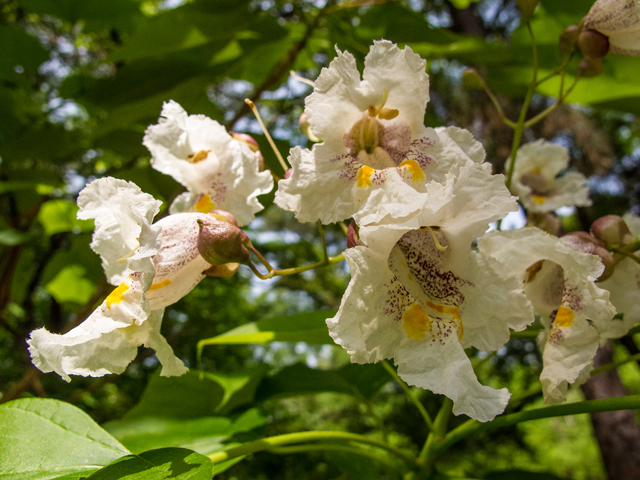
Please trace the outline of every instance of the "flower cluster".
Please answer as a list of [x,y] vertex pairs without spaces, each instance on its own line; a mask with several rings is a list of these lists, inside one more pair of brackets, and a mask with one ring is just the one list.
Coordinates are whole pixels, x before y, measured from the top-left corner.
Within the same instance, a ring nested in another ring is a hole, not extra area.
[[164,106],[159,124],[148,128],[144,142],[152,152],[152,165],[159,170],[171,174],[190,191],[175,200],[169,215],[152,224],[161,203],[132,183],[109,177],[99,179],[87,185],[78,198],[78,218],[96,220],[91,248],[100,256],[108,282],[116,287],[100,306],[80,325],[63,335],[51,333],[43,328],[32,332],[28,344],[34,365],[44,372],[54,371],[69,382],[69,375],[100,376],[110,373],[121,373],[135,357],[139,344],[152,348],[163,367],[160,375],[182,375],[188,370],[159,332],[164,309],[186,295],[206,276],[232,276],[246,258],[239,255],[244,239],[237,223],[246,224],[261,207],[256,197],[271,190],[272,184],[270,172],[259,172],[259,155],[243,139],[236,140],[214,121],[200,115],[188,116],[178,104],[170,102]]

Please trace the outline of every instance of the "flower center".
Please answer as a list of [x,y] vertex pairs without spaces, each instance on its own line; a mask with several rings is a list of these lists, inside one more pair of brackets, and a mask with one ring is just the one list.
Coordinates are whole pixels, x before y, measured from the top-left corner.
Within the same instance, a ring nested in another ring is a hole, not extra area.
[[201,150],[199,151],[191,154],[187,156],[185,160],[190,163],[194,164],[204,160],[206,159],[211,150]]

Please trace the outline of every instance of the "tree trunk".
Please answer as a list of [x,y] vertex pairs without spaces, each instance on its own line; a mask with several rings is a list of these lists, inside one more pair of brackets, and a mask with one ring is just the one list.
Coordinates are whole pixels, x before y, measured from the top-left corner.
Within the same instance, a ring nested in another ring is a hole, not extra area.
[[[595,435],[600,448],[604,464],[609,480],[640,480],[640,426],[636,423],[634,410],[593,413],[591,417]],[[627,392],[615,369],[594,375],[581,387],[587,400],[625,396]],[[599,349],[594,360],[594,366],[596,367],[613,362],[613,342],[609,342]]]

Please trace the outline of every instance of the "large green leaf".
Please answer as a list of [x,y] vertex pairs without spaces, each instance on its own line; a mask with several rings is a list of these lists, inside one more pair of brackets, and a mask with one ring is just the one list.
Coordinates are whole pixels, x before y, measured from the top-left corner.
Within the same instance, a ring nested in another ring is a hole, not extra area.
[[563,480],[562,478],[552,474],[543,472],[534,472],[522,470],[506,470],[502,471],[497,471],[489,473],[482,478],[485,480],[510,480],[514,479],[523,480]]
[[62,199],[58,199],[45,202],[40,209],[38,216],[38,220],[42,224],[47,235],[52,235],[56,233],[72,231],[80,232],[81,231],[91,231],[93,228],[93,221],[89,220],[78,220],[76,216],[78,208],[75,203]]
[[136,480],[162,480],[166,479],[181,480],[209,480],[213,474],[213,464],[208,457],[187,449],[179,448],[164,448],[145,452],[135,455],[129,455],[118,460],[90,476],[87,480],[115,480],[119,479]]
[[49,282],[45,285],[45,289],[58,303],[71,302],[81,304],[86,303],[91,297],[95,289],[95,284],[85,276],[86,270],[82,265],[76,264],[72,264],[65,267]]
[[84,474],[89,474],[130,452],[99,426],[86,414],[72,405],[52,399],[19,399],[0,406],[0,480],[42,480]]
[[369,399],[385,384],[392,379],[380,364],[369,364],[365,365],[349,364],[339,369],[333,370],[322,370],[310,368],[303,364],[297,364],[283,369],[275,375],[264,379],[260,384],[256,393],[256,401],[262,401],[272,398],[276,398],[314,393],[331,392],[348,394],[360,399]]
[[278,341],[285,342],[304,342],[310,344],[334,344],[328,333],[325,320],[335,315],[335,310],[317,310],[317,311],[287,316],[279,316],[245,324],[213,338],[202,340],[197,344],[200,351],[205,345],[228,344],[248,344],[252,343],[261,344]]
[[157,374],[152,377],[139,403],[125,415],[125,419],[146,417],[193,418],[218,414],[249,403],[253,400],[256,388],[260,380],[266,373],[267,367],[259,366],[239,373],[219,374],[213,374],[191,370],[186,374],[179,377],[162,377]]
[[192,419],[161,417],[148,417],[118,420],[107,423],[103,426],[108,431],[132,452],[140,452],[154,448],[167,447],[181,447],[188,448],[203,454],[210,454],[221,449],[231,442],[233,436],[242,433],[247,433],[259,428],[267,423],[267,415],[257,409],[250,409],[234,417],[214,416],[204,416]]

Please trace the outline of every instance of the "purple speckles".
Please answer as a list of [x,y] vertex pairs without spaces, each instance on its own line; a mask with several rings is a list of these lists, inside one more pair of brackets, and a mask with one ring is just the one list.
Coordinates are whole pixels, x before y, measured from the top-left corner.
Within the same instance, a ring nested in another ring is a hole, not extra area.
[[409,293],[406,289],[400,282],[397,277],[394,276],[390,282],[384,285],[387,288],[384,314],[392,317],[395,322],[400,322],[406,307],[412,303],[412,300]]
[[225,195],[227,190],[227,187],[222,180],[222,173],[218,172],[212,180],[209,189],[209,195],[214,204],[219,204],[224,202],[226,197]]
[[427,137],[421,137],[411,142],[405,154],[405,158],[415,160],[423,170],[433,162],[433,158],[427,153],[429,149],[435,145],[435,141]]
[[582,310],[582,304],[583,298],[579,289],[577,286],[572,286],[565,280],[562,303],[568,308],[575,312]]

